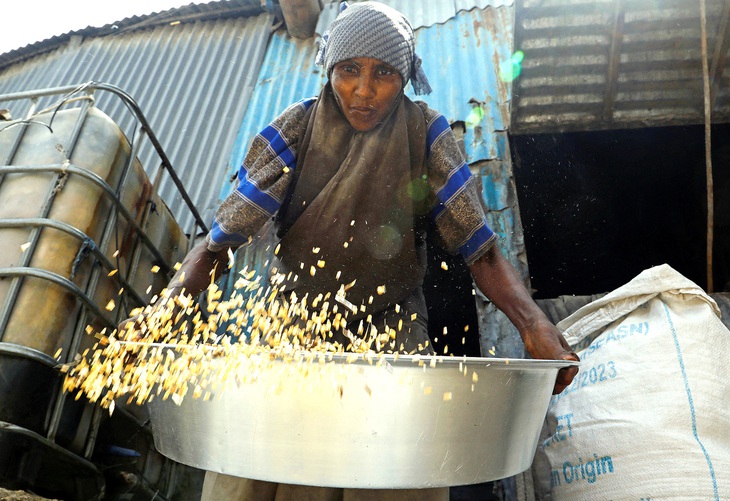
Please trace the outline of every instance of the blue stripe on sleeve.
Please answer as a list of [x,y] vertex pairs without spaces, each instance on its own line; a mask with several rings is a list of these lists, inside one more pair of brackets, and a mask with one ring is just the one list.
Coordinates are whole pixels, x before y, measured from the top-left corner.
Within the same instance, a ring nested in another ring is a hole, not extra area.
[[267,141],[269,147],[286,166],[293,170],[296,166],[296,158],[291,149],[290,145],[286,142],[281,133],[276,127],[269,125],[261,131],[259,135]]
[[[431,211],[432,220],[436,221],[447,209],[453,198],[459,194],[468,184],[472,178],[472,174],[466,162],[462,162],[460,166],[451,173],[444,186],[436,193],[438,202]],[[458,250],[465,260],[469,261],[472,256],[483,248],[495,235],[484,219],[481,224],[465,243],[460,246]],[[448,122],[443,115],[439,115],[428,128],[427,135],[427,156],[430,157],[433,146],[450,127]]]
[[269,143],[269,147],[278,155],[282,152],[288,148],[288,146],[285,141],[280,132],[277,128],[271,125],[267,125],[259,134]]
[[244,179],[235,190],[238,196],[244,198],[271,216],[279,209],[281,202],[269,194],[262,191],[253,183],[246,178]]
[[440,202],[432,209],[432,211],[431,215],[433,220],[436,221],[441,214],[446,210],[446,205]]
[[438,191],[437,197],[441,204],[445,204],[467,184],[471,178],[472,174],[467,164],[463,163],[449,178],[445,186]]
[[208,237],[217,245],[223,245],[240,246],[249,240],[238,234],[231,235],[226,233],[219,225],[216,221],[214,221]]
[[459,251],[463,257],[467,260],[487,242],[493,237],[494,233],[486,224],[486,221],[469,239],[468,241],[459,248]]
[[279,158],[284,162],[286,166],[293,170],[296,168],[296,157],[293,152],[290,146],[283,151],[278,154]]
[[[272,216],[278,211],[282,202],[259,187],[249,178],[247,166],[243,164],[239,167],[238,176],[239,183],[235,191],[235,195],[245,200],[265,215]],[[274,124],[269,124],[258,134],[267,144],[267,148],[274,153],[284,166],[294,170],[296,166],[296,156],[291,146],[287,143],[280,130]],[[248,241],[248,236],[244,237],[237,234],[227,234],[215,220],[209,234],[211,240],[218,245],[242,245]],[[300,100],[292,106],[300,106],[306,111],[316,102],[318,98],[314,97]]]
[[316,102],[318,98],[316,97],[308,97],[310,98],[305,98],[301,100],[296,103],[297,105],[301,105],[304,107],[305,111],[308,109]]

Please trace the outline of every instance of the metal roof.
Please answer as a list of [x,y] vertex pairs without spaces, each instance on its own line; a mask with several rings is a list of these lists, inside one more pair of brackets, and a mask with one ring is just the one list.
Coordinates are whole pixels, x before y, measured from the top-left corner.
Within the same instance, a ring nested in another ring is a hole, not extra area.
[[423,68],[435,92],[425,96],[415,96],[408,87],[409,97],[423,101],[443,114],[450,123],[461,122],[466,123],[466,132],[464,137],[467,160],[471,163],[481,160],[505,159],[504,140],[494,131],[505,131],[508,125],[511,82],[500,79],[498,69],[504,60],[509,60],[511,53],[513,14],[512,8],[486,8],[460,12],[446,23],[416,30],[416,48],[423,61]]
[[[266,48],[272,22],[272,15],[263,14],[247,18],[225,18],[172,25],[168,23],[151,28],[128,31],[122,30],[113,35],[85,38],[76,35],[55,50],[13,65],[0,74],[0,94],[76,84],[92,80],[114,84],[129,93],[141,107],[192,199],[206,221],[210,221],[222,180],[226,175],[236,130],[240,127]],[[161,185],[160,192],[183,228],[189,228],[192,222],[182,207],[181,200],[170,199],[177,192],[170,183]],[[127,115],[100,99],[97,103],[98,107],[117,121],[125,132]],[[144,166],[151,170],[157,167],[148,163],[152,153],[141,151],[140,158]],[[24,115],[24,110],[11,109],[14,117]]]
[[[520,75],[515,84],[512,109],[511,130],[516,133],[535,133],[699,123],[704,122],[700,6],[700,1],[674,0],[524,0],[516,3],[515,46],[524,53]],[[708,60],[714,86],[713,121],[724,122],[730,120],[730,104],[727,85],[729,75],[725,69],[728,43],[728,18],[730,6],[721,0],[706,0]]]
[[193,3],[180,7],[157,12],[142,16],[134,16],[99,27],[90,26],[62,34],[4,53],[0,55],[0,71],[7,66],[52,50],[68,42],[74,36],[88,37],[97,37],[121,33],[137,29],[143,29],[175,22],[186,23],[198,21],[217,19],[223,17],[243,17],[260,14],[263,10],[261,0],[219,0],[205,2]]
[[[512,6],[515,0],[389,0],[376,0],[392,7],[405,15],[409,20],[414,30],[444,23],[453,18],[460,12],[475,9],[485,10],[489,7],[499,7]],[[334,19],[338,12],[340,0],[335,0],[325,4],[316,29],[317,34],[322,35],[329,25]],[[367,0],[348,0],[349,4]]]

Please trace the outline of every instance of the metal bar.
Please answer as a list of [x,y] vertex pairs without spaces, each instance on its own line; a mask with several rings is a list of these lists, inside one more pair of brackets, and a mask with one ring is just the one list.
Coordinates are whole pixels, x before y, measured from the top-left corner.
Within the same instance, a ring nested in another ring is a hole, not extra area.
[[[159,251],[149,239],[139,226],[115,193],[104,180],[94,173],[76,166],[51,165],[49,166],[0,166],[0,175],[10,173],[47,172],[61,173],[66,172],[76,174],[93,182],[100,187],[109,195],[110,199],[117,209],[125,218],[134,229],[139,239],[142,240],[159,262],[161,267],[165,273],[170,273],[171,269]],[[11,311],[19,293],[22,276],[14,276],[5,301],[0,311],[0,341],[9,321]],[[18,267],[28,267],[40,234],[40,228],[33,228],[31,232],[30,247],[22,257]],[[48,210],[46,210],[43,217],[48,216]],[[51,208],[48,203],[46,209]]]
[[[117,231],[118,207],[124,207],[121,203],[121,194],[129,178],[132,166],[136,157],[136,150],[133,142],[131,150],[118,181],[114,193],[113,199],[120,201],[116,211],[112,211],[105,224],[99,246],[102,253],[107,252],[113,233]],[[85,324],[85,313],[82,314],[72,341],[70,350],[76,350],[80,343],[80,336],[83,336],[82,324]],[[87,291],[95,290],[98,284],[99,277],[100,273],[98,269],[93,269],[87,287]],[[137,233],[139,236],[143,235],[147,238],[143,228],[139,227]],[[149,246],[156,251],[157,249],[150,241]],[[162,256],[158,252],[157,257],[163,262]],[[118,319],[120,310],[117,310],[116,317]],[[134,139],[136,144],[138,136],[137,134]],[[132,223],[131,213],[128,219]]]
[[[74,227],[66,223],[48,218],[20,218],[16,219],[0,219],[0,228],[13,228],[40,227],[49,227],[65,233],[73,237],[82,242],[89,239],[88,235]],[[120,286],[130,293],[135,301],[141,306],[145,304],[142,299],[122,275],[118,273],[117,280]],[[91,249],[92,254],[101,262],[104,268],[110,271],[115,269],[115,265],[103,254],[97,246]]]
[[78,296],[84,304],[90,309],[110,327],[114,327],[113,321],[107,317],[97,305],[75,284],[61,275],[46,270],[27,267],[12,267],[10,268],[0,268],[0,277],[31,277],[38,278],[49,281],[66,289]]
[[[67,149],[62,152],[66,160],[59,170],[56,172],[56,176],[49,185],[44,204],[41,209],[39,217],[46,218],[50,212],[63,177],[68,175],[65,168],[68,161],[65,151],[70,150],[74,148],[83,123],[82,117],[85,117],[89,107],[89,102],[84,102],[81,107],[81,111],[79,117],[70,137]],[[13,278],[11,283],[0,314],[0,341],[4,336],[9,321],[10,312],[14,306],[21,288],[23,278],[19,276]],[[36,227],[31,230],[29,238],[29,249],[22,254],[18,266],[23,267],[28,266],[36,249],[40,234],[41,228]],[[8,167],[0,167],[0,173],[5,173]]]
[[[57,389],[55,401],[53,407],[50,411],[50,417],[46,435],[49,441],[55,442],[56,435],[61,419],[66,400],[64,397],[63,387]],[[66,356],[70,356],[71,353],[77,353],[83,329],[87,322],[87,310],[83,308],[78,317],[72,339]],[[87,458],[91,456],[84,456]]]
[[117,86],[99,82],[90,81],[83,84],[58,87],[32,91],[27,91],[7,94],[0,96],[0,100],[9,101],[61,94],[71,94],[95,89],[108,91],[118,96],[124,102],[127,107],[137,118],[142,125],[142,129],[150,140],[161,159],[163,166],[170,176],[172,180],[195,219],[196,223],[204,233],[208,232],[207,226],[202,219],[179,178],[147,120],[138,105],[131,96]]
[[[139,146],[140,134],[137,130],[122,172],[117,183],[112,199],[118,201],[117,210],[112,210],[105,224],[101,239],[98,246],[102,254],[108,251],[109,244],[115,231],[117,231],[116,223],[121,205],[121,194],[128,180]],[[63,413],[66,401],[63,397],[62,389],[59,389],[58,396],[54,407],[48,429],[47,436],[48,440],[54,441]],[[84,327],[88,322],[88,310],[83,309],[79,314],[68,350],[69,354],[78,352],[85,332]],[[101,271],[99,267],[93,267],[84,292],[90,297],[98,286]],[[96,437],[96,429],[92,428],[84,443],[85,457],[90,457]],[[115,326],[119,319],[120,307],[115,314]],[[140,235],[146,235],[142,229],[136,233]],[[98,426],[98,421],[94,420],[94,426]]]
[[164,166],[201,229],[206,233],[208,232],[207,226],[202,219],[179,178],[176,173],[156,136],[152,130],[146,118],[137,104],[126,92],[115,86],[107,84],[95,82],[91,82],[90,85],[98,89],[106,90],[116,94],[121,97],[127,106],[131,108],[143,127],[143,129],[154,146],[161,159]]
[[116,196],[116,194],[103,179],[96,174],[87,170],[74,165],[70,165],[64,168],[63,166],[56,164],[54,165],[30,166],[0,166],[0,174],[5,173],[50,172],[66,171],[83,177],[93,182],[103,189],[106,193],[110,195],[112,202],[134,229],[137,233],[139,238],[148,246],[154,255],[161,263],[161,268],[168,274],[172,269],[165,261],[163,257],[158,250],[145,234],[132,216],[126,208]]
[[86,440],[83,455],[84,453],[84,458],[88,459],[92,456],[102,418],[105,411],[100,405],[94,405],[92,413],[92,423],[89,429],[89,434]]
[[603,120],[611,120],[618,86],[618,70],[620,62],[621,50],[624,36],[625,16],[625,9],[624,0],[618,0],[615,7],[614,19],[614,24],[608,61],[609,65],[607,76],[606,89],[602,114]]
[[[20,125],[20,129],[15,139],[5,160],[4,164],[10,164],[15,155],[29,124],[24,123]],[[37,104],[37,100],[33,99],[29,110],[26,116],[26,120],[30,119],[34,115]],[[0,185],[2,183],[4,176],[0,176]],[[7,127],[0,131],[3,132]]]
[[706,178],[707,214],[706,257],[706,262],[707,284],[706,289],[708,293],[712,293],[714,288],[713,279],[713,251],[714,229],[714,193],[713,174],[711,154],[711,106],[710,83],[707,52],[706,8],[706,4],[705,0],[700,0],[702,64],[703,76],[704,111]]
[[65,94],[78,92],[89,86],[90,82],[79,85],[74,85],[62,86],[50,88],[10,93],[0,96],[0,101],[9,101],[31,99],[39,97],[43,97],[61,94]]
[[0,342],[0,353],[8,355],[11,355],[33,360],[54,368],[58,366],[58,362],[47,354],[26,346],[4,342]]
[[70,159],[78,142],[81,131],[88,115],[89,109],[91,106],[91,101],[85,100],[80,107],[80,110],[74,127],[71,133],[68,144],[65,147],[61,153],[65,156],[65,163],[70,164]]
[[[141,255],[142,247],[139,242],[134,242],[134,249],[126,271],[126,276],[135,276],[138,268],[138,263]],[[127,175],[132,164],[137,155],[136,153],[139,148],[139,144],[143,136],[143,132],[141,128],[135,128],[135,134],[133,139],[132,152],[129,158],[130,162],[127,166],[128,171],[124,174]],[[140,221],[140,228],[142,233],[146,235],[151,200],[148,200]],[[158,168],[155,181],[152,185],[152,197],[157,193],[157,189],[162,172],[162,168]],[[126,185],[126,178],[120,186]],[[118,319],[122,308],[117,313]],[[171,270],[167,269],[166,272]]]

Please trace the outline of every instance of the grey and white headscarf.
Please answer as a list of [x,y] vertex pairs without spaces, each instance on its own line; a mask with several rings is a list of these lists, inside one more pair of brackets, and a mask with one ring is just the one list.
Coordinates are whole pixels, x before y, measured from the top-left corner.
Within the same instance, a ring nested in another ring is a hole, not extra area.
[[376,2],[362,2],[349,5],[343,1],[339,14],[321,40],[315,64],[323,66],[328,77],[334,65],[342,60],[364,57],[374,58],[384,62],[396,69],[402,77],[404,85],[410,80],[417,95],[431,93],[431,88],[421,66],[421,59],[415,53],[415,41],[412,26],[405,16],[389,6]]

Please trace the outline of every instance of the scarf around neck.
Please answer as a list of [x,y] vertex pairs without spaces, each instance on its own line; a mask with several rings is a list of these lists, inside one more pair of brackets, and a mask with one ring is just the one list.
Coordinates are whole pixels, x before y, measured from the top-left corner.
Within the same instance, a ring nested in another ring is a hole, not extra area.
[[350,320],[376,313],[405,299],[422,284],[425,268],[425,251],[422,220],[429,212],[428,201],[414,201],[414,181],[426,176],[426,125],[423,113],[418,106],[402,95],[382,124],[370,131],[359,132],[352,128],[340,110],[328,82],[305,118],[306,128],[300,138],[294,186],[279,213],[280,243],[276,266],[279,273],[288,276],[286,290],[295,291],[300,298],[307,293],[312,301],[318,294],[334,296],[345,285],[347,300],[358,307],[358,313],[351,316]]

